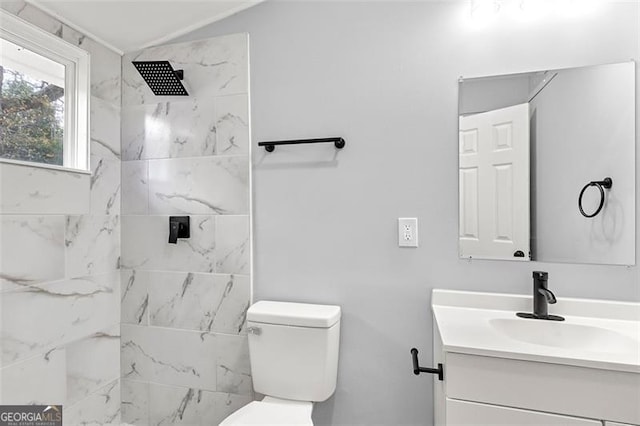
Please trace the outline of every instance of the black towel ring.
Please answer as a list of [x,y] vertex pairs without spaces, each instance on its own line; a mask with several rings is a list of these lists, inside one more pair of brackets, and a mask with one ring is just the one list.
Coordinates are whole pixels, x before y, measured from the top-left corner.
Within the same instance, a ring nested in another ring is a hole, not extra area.
[[[602,209],[604,205],[605,199],[605,193],[604,189],[610,189],[612,186],[612,180],[610,177],[606,177],[603,181],[592,181],[585,185],[582,189],[579,196],[578,203],[579,210],[582,215],[587,218],[591,218],[597,216]],[[584,212],[582,205],[582,199],[584,192],[591,186],[595,186],[599,189],[600,193],[600,202],[598,207],[596,211],[589,215]]]

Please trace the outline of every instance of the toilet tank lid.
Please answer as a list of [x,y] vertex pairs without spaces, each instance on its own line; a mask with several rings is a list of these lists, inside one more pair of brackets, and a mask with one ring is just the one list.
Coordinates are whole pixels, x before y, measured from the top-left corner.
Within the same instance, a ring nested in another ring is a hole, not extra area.
[[248,309],[247,316],[247,320],[253,322],[316,328],[328,328],[334,325],[340,318],[341,314],[341,310],[340,306],[285,302],[267,301],[259,301],[254,304]]

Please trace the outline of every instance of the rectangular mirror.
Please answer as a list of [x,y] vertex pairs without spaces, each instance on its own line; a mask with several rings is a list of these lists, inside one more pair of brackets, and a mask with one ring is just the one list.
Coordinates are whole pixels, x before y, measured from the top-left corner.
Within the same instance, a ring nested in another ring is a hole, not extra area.
[[635,265],[635,62],[475,78],[461,78],[459,84],[459,251],[461,258],[627,265]]

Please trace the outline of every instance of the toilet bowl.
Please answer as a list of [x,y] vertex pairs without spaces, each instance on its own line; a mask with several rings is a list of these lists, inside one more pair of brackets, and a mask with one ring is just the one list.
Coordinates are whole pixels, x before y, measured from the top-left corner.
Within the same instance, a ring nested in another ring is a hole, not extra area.
[[283,302],[261,301],[251,306],[247,313],[247,327],[252,378],[255,391],[266,396],[262,401],[254,401],[233,413],[219,424],[223,426],[262,425],[276,426],[281,425],[313,425],[311,417],[314,402],[326,401],[334,393],[336,389],[341,310],[339,306],[306,304]]
[[305,401],[297,401],[275,398],[266,396],[262,401],[254,401],[233,413],[222,422],[221,421],[220,426],[265,425],[271,426],[282,425],[310,426],[313,425],[311,417],[313,407],[313,403]]

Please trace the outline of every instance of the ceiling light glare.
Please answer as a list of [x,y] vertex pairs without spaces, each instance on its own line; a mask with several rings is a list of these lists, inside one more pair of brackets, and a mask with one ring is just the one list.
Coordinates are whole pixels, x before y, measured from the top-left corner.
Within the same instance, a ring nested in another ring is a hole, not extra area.
[[533,19],[541,17],[547,15],[551,9],[551,5],[552,1],[548,0],[521,0],[521,8],[523,17],[527,19]]
[[560,16],[567,17],[581,17],[593,13],[597,7],[597,0],[554,0],[554,12]]
[[495,0],[471,0],[471,16],[474,21],[485,21],[493,19],[498,13],[500,9],[500,3]]
[[524,10],[524,0],[502,0],[500,5],[499,14],[505,17],[518,20],[523,16]]

